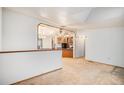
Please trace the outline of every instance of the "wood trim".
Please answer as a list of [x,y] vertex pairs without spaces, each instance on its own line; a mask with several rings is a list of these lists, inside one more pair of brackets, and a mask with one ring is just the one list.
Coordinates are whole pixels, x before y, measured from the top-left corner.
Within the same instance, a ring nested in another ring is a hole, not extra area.
[[33,50],[23,50],[11,51],[0,51],[0,54],[10,53],[14,53],[27,52],[35,52],[48,51],[54,51],[63,50],[61,49],[57,48],[59,49],[41,49],[37,50],[39,49]]

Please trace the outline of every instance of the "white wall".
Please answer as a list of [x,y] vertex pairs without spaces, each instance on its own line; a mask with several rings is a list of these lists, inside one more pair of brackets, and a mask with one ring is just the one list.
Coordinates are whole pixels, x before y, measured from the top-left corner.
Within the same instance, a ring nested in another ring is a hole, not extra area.
[[52,48],[52,38],[50,37],[46,37],[48,38],[43,38],[43,48]]
[[[109,64],[117,66],[124,67],[124,56],[123,58],[124,52],[124,42],[123,44],[124,36],[124,21],[123,23],[124,17],[124,8],[94,8],[90,14],[86,21],[87,21],[85,26],[82,30],[78,31],[78,35],[85,35],[89,38],[85,40],[85,51],[82,51],[86,54],[85,56],[87,60],[96,61],[102,63]],[[84,48],[81,45],[82,49]],[[79,51],[78,53],[80,53]]]
[[[61,54],[61,50],[57,50],[59,51],[49,51],[33,52],[15,53],[5,53],[0,54],[0,84],[11,84],[22,80],[27,79],[31,77],[39,75],[53,70],[58,69],[62,67]],[[22,50],[37,49],[37,25],[40,23],[42,23],[42,21],[36,18],[17,12],[9,10],[5,8],[3,8],[2,15],[2,47],[3,49],[1,50]],[[1,36],[0,39],[1,41]]]
[[84,56],[85,52],[84,47],[84,43],[85,43],[83,38],[80,36],[83,36],[79,34],[81,33],[77,33],[76,40],[76,57],[80,57]]
[[62,61],[61,57],[62,55],[62,51],[60,50],[54,51],[55,50],[51,51],[45,51],[31,52],[9,53],[0,54],[0,84],[10,84],[15,83],[22,80],[30,78],[35,76],[40,75],[47,72],[52,71],[57,69],[62,68]]
[[41,22],[37,19],[29,16],[24,15],[20,13],[14,12],[10,10],[4,8],[3,11],[3,31],[2,35],[3,37],[2,42],[3,50],[20,50],[35,49],[37,48],[37,25]]
[[87,30],[84,32],[82,32],[82,35],[86,35],[88,38],[85,43],[86,44],[85,47],[86,56],[85,56],[87,60],[95,61],[99,62],[113,65],[117,66],[124,67],[124,56],[123,58],[124,52],[124,42],[123,44],[124,36],[124,28],[122,27],[118,27],[120,28],[114,27],[116,28],[110,28],[94,29]]
[[0,50],[2,50],[2,8],[0,8]]

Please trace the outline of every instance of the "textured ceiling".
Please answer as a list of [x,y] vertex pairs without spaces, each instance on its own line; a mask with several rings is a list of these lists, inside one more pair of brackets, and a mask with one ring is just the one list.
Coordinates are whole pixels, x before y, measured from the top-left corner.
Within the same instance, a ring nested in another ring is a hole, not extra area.
[[72,30],[76,30],[86,28],[91,25],[95,24],[96,26],[96,22],[98,24],[102,22],[102,26],[104,22],[105,23],[110,22],[110,20],[119,19],[121,21],[122,21],[124,13],[124,8],[99,8],[83,7],[40,7],[32,8],[34,7],[30,8],[32,7],[24,8],[26,7],[22,8],[16,8],[12,7],[14,8],[7,8],[9,9],[20,12],[26,14],[34,16],[40,18],[42,20],[47,20],[48,23],[58,26],[66,26],[64,27]]

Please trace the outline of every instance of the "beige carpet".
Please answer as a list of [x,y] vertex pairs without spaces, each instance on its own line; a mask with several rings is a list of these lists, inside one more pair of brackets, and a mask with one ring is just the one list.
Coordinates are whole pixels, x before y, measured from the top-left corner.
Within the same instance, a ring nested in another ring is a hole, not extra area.
[[89,62],[85,60],[83,59],[85,58],[78,58],[74,59],[70,58],[63,58],[63,69],[58,70],[50,73],[38,76],[21,82],[16,83],[16,84],[27,85],[81,85],[79,84],[87,85],[92,84],[90,85],[98,84],[96,85],[102,84],[107,85],[120,84],[124,84],[124,68],[121,68],[108,65],[98,63],[94,62]]

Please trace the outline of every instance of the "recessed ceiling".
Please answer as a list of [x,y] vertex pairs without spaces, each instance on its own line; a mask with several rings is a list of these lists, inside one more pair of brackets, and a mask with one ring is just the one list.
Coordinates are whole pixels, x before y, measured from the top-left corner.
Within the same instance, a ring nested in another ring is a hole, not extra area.
[[[23,7],[25,8],[14,7],[10,7],[7,9],[9,9],[20,12],[25,13],[30,15],[34,15],[42,18],[41,19],[45,18],[44,19],[44,20],[46,19],[48,21],[54,23],[58,26],[64,26],[71,29],[76,29],[76,23],[77,24],[81,23],[81,24],[85,22],[86,19],[87,21],[87,18],[92,8],[84,7],[80,8],[82,7],[47,7],[27,8]],[[70,27],[72,26],[70,25],[75,25],[75,26]]]
[[[33,8],[29,7],[28,8],[26,7],[22,8],[11,7],[7,8],[9,9],[23,13],[31,15],[36,17],[36,16],[42,20],[48,21],[46,22],[52,24],[50,25],[63,26],[71,30],[82,29],[88,26],[90,24],[88,23],[93,23],[93,24],[97,22],[99,23],[100,22],[105,22],[103,23],[108,22],[105,20],[109,20],[112,19],[113,21],[114,17],[116,19],[121,19],[119,20],[123,19],[124,12],[124,8],[99,8],[83,7],[37,7]],[[119,18],[120,17],[122,18]]]
[[68,8],[62,7],[64,8],[40,8],[40,15],[47,18],[52,20],[58,24],[62,26],[66,26],[81,22],[82,23],[86,20],[92,8],[73,8],[75,7]]

